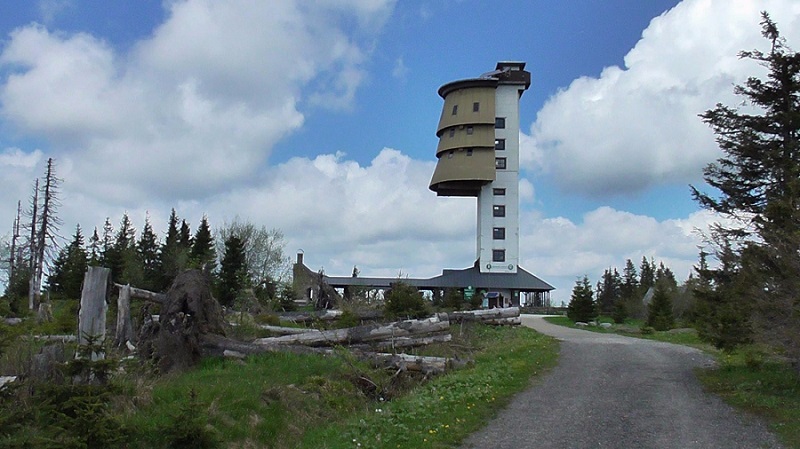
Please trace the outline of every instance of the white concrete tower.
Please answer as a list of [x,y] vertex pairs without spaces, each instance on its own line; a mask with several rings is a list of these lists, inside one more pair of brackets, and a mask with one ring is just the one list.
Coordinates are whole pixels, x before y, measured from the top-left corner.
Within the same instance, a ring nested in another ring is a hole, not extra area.
[[429,187],[441,196],[477,196],[477,222],[476,259],[482,273],[517,273],[519,257],[519,99],[530,84],[530,73],[524,70],[525,62],[499,62],[494,70],[478,78],[455,81],[442,86],[438,92],[445,102],[437,131],[439,142],[437,149],[438,162]]

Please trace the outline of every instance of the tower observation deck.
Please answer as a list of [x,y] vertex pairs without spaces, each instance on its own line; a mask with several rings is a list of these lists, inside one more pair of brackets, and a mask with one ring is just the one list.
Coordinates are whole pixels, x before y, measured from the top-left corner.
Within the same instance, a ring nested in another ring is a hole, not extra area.
[[429,188],[440,196],[464,196],[477,198],[477,225],[476,260],[481,273],[517,273],[519,257],[519,100],[531,82],[531,74],[525,70],[525,62],[498,62],[495,70],[478,77],[450,82],[439,88],[438,93],[445,100],[436,133],[439,139],[436,154],[438,160]]

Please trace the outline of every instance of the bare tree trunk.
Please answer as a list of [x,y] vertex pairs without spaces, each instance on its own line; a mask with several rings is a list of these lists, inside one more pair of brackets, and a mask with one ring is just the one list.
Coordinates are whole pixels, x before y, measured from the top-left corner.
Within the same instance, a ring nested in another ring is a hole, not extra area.
[[43,203],[41,213],[41,218],[39,221],[37,249],[38,253],[36,257],[34,301],[37,305],[40,301],[41,289],[47,239],[54,249],[57,243],[56,240],[60,220],[56,217],[55,213],[59,203],[57,196],[59,179],[55,176],[54,169],[54,159],[48,158],[46,174],[45,180]]
[[130,302],[132,286],[124,285],[119,288],[117,307],[116,331],[114,343],[114,347],[125,347],[127,343],[133,339],[133,331],[130,313]]
[[[102,342],[105,338],[107,304],[106,300],[110,274],[110,269],[101,267],[90,266],[87,271],[84,278],[79,315],[79,344],[84,345],[88,343],[90,338],[94,339],[96,343]],[[105,356],[98,353],[97,357],[101,359]]]
[[31,215],[29,249],[29,290],[28,294],[29,304],[29,310],[34,310],[35,306],[36,306],[35,301],[36,296],[34,292],[36,284],[35,281],[35,270],[38,265],[36,259],[38,252],[36,245],[37,243],[37,232],[38,204],[39,178],[35,180],[34,192],[31,207]]
[[21,205],[21,201],[18,201],[18,205],[17,214],[13,225],[9,259],[9,273],[8,280],[10,285],[13,281],[16,275],[17,249],[17,242],[20,236],[20,227]]

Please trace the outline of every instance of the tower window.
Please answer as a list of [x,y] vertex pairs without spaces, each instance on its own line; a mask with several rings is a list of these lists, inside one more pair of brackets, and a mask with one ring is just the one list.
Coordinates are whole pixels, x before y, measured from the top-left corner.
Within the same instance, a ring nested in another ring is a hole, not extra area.
[[505,118],[503,117],[498,117],[496,118],[495,127],[497,129],[504,129],[505,127]]
[[452,150],[448,152],[448,157],[447,155],[448,159],[449,159],[453,157],[454,151],[452,151]]
[[506,194],[506,189],[504,188],[493,188],[493,195],[496,196],[505,196]]
[[500,169],[501,170],[506,169],[507,163],[507,159],[504,157],[499,157],[495,159],[495,163],[496,169]]
[[450,128],[449,133],[449,137],[454,137],[455,132],[455,128]]
[[493,208],[493,216],[496,217],[505,217],[506,213],[504,205],[494,205]]
[[458,105],[453,105],[452,111],[452,115],[457,115],[458,107]]
[[479,102],[474,102],[473,105],[473,112],[479,112],[480,105]]
[[467,126],[466,131],[466,132],[468,135],[472,135],[473,133],[473,126]]
[[495,150],[496,150],[500,151],[505,150],[505,139],[495,139]]
[[473,150],[474,149],[470,148],[466,150],[466,155],[468,156],[472,156],[473,154]]
[[492,261],[495,262],[505,262],[505,250],[503,249],[494,249],[492,253]]
[[493,228],[493,239],[496,240],[504,240],[505,238],[505,228],[503,227],[497,227]]

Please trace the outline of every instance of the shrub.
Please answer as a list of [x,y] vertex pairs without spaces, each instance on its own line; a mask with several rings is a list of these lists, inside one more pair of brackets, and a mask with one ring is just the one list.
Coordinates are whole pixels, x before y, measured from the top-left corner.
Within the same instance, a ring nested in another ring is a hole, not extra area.
[[169,447],[173,449],[213,449],[221,446],[220,440],[216,432],[207,425],[207,416],[203,411],[194,389],[189,390],[189,397],[187,402],[181,406],[177,414],[173,416],[170,422],[162,429]]

